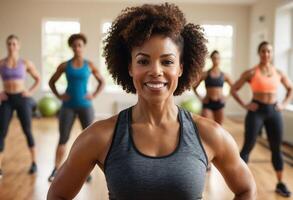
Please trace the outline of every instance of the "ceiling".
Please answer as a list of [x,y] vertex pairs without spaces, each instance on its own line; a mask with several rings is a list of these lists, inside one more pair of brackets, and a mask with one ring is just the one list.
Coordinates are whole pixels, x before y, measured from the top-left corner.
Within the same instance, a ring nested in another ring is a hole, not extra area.
[[[160,3],[165,2],[167,1],[161,0],[0,0],[0,1],[4,1],[25,2],[23,1],[32,2],[91,2],[104,3],[108,2],[123,3]],[[253,4],[258,0],[168,0],[167,2],[174,3],[190,3],[211,4],[236,4],[249,5]]]

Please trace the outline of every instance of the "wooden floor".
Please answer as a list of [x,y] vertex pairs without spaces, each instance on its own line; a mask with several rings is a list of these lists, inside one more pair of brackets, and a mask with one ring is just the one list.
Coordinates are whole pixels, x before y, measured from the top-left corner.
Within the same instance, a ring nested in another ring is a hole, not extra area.
[[[38,174],[34,176],[28,176],[27,171],[30,163],[29,158],[29,153],[27,149],[24,137],[20,128],[19,122],[15,119],[13,119],[6,142],[5,156],[3,166],[4,176],[0,183],[0,200],[41,200],[46,198],[46,194],[50,184],[46,181],[52,169],[56,144],[58,136],[57,131],[57,123],[56,119],[33,119],[33,128],[36,141],[38,170]],[[258,144],[252,153],[249,166],[256,180],[258,188],[258,199],[263,200],[278,200],[285,199],[278,196],[274,193],[276,179],[270,161],[270,152],[264,147]],[[207,175],[206,184],[204,195],[204,199],[211,200],[226,200],[233,199],[233,195],[227,187],[223,179],[216,169],[213,166],[211,172]],[[76,199],[85,200],[90,199],[107,200],[107,189],[103,173],[96,167],[92,173],[93,177],[93,181],[89,184],[85,184]],[[224,127],[230,132],[237,141],[238,145],[242,145],[243,127],[241,123],[230,120],[226,120]],[[292,191],[293,189],[293,167],[285,164],[285,176],[284,180]],[[73,142],[80,130],[80,125],[76,122],[74,126],[69,145]]]

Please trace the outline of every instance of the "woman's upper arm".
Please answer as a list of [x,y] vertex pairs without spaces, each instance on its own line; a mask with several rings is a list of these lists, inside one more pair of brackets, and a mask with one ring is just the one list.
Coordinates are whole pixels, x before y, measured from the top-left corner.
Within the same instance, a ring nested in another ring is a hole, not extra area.
[[60,64],[57,68],[57,69],[54,73],[50,79],[49,83],[51,83],[55,82],[59,79],[63,72],[65,72],[66,64],[67,63],[64,63]]
[[0,59],[0,69],[5,63],[5,59]]
[[230,134],[214,121],[210,120],[200,117],[193,117],[194,121],[196,121],[202,142],[207,153],[209,159],[216,167],[221,173],[230,189],[237,195],[247,191],[254,193],[250,195],[254,195],[255,191],[255,184],[254,179],[249,169],[246,164],[242,160],[239,154],[239,150],[234,140]]
[[233,84],[233,81],[231,77],[227,74],[225,72],[224,77],[225,75],[225,80],[228,84],[231,88]]
[[254,179],[248,167],[240,157],[238,148],[235,141],[229,133],[223,129],[224,128],[219,127],[216,134],[218,137],[217,145],[215,145],[216,153],[214,158],[213,163],[220,172],[221,173],[230,189],[236,194],[241,194],[244,192],[249,192],[254,194],[256,186],[255,185]]
[[250,81],[250,79],[251,79],[253,75],[255,70],[253,69],[249,69],[251,70],[248,70],[243,73],[242,74],[238,80],[234,83],[232,87],[232,91],[236,91],[240,89],[246,82]]
[[34,78],[36,79],[40,79],[40,76],[35,66],[31,61],[27,60],[25,62],[27,68],[27,72]]
[[206,79],[207,75],[207,72],[203,72],[200,77],[199,81],[195,82],[193,86],[194,90],[199,86],[202,81]]
[[91,62],[89,62],[89,65],[91,69],[92,73],[95,77],[96,79],[103,82],[104,80],[100,72],[96,66]]
[[278,72],[281,78],[281,82],[287,90],[292,89],[292,82],[291,81],[286,74],[285,75],[282,71],[278,70]]
[[116,117],[115,116],[109,119],[97,122],[92,125],[83,131],[80,135],[75,141],[66,160],[62,166],[59,170],[49,190],[48,195],[48,199],[73,199],[77,193],[78,193],[87,177],[91,171],[97,163],[101,167],[108,152],[111,142],[115,124]]

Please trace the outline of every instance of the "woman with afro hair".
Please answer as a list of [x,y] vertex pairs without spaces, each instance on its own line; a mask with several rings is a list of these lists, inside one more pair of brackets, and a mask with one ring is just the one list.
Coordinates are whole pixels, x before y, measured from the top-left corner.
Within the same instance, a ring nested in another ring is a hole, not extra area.
[[193,24],[187,24],[184,15],[177,6],[168,3],[160,5],[145,5],[127,8],[115,19],[105,41],[104,54],[109,71],[114,79],[126,92],[137,94],[138,99],[135,105],[106,120],[98,121],[85,130],[75,141],[68,158],[58,172],[48,192],[48,199],[73,199],[91,171],[97,164],[104,172],[109,192],[109,200],[129,200],[133,199],[146,200],[166,199],[171,200],[185,200],[202,199],[207,166],[209,162],[213,162],[225,179],[227,184],[235,195],[235,199],[243,199],[248,200],[255,199],[256,191],[255,183],[250,171],[239,155],[237,146],[231,136],[216,123],[196,115],[192,114],[175,105],[174,96],[182,94],[185,90],[190,89],[195,81],[200,79],[201,70],[207,53],[206,42],[201,27]]

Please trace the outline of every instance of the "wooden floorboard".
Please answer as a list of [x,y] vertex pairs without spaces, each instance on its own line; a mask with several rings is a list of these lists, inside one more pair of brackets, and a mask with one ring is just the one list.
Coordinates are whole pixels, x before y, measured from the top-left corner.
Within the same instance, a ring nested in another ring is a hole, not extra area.
[[[36,176],[29,176],[27,173],[30,163],[29,158],[29,153],[26,147],[26,143],[18,121],[13,118],[6,141],[6,146],[3,163],[3,168],[4,176],[0,183],[0,200],[40,200],[46,198],[46,194],[50,184],[46,181],[52,169],[54,157],[58,136],[58,124],[55,118],[47,119],[33,119],[33,130],[36,141],[38,172]],[[270,160],[270,152],[265,146],[257,144],[251,155],[251,162],[248,164],[255,178],[258,188],[258,199],[263,200],[276,200],[289,199],[280,197],[274,193],[276,180]],[[228,188],[216,168],[212,167],[211,171],[207,176],[204,195],[204,199],[211,200],[224,200],[233,199],[233,195]],[[101,170],[96,167],[92,172],[93,180],[90,184],[84,184],[83,188],[75,199],[82,200],[89,199],[106,200],[108,196],[107,186],[106,188],[105,178]],[[237,142],[238,146],[242,146],[243,136],[243,126],[240,120],[227,120],[224,122],[224,127],[230,132]],[[285,163],[285,173],[284,180],[293,191],[293,167]],[[70,146],[80,131],[79,123],[76,120],[68,146]]]

